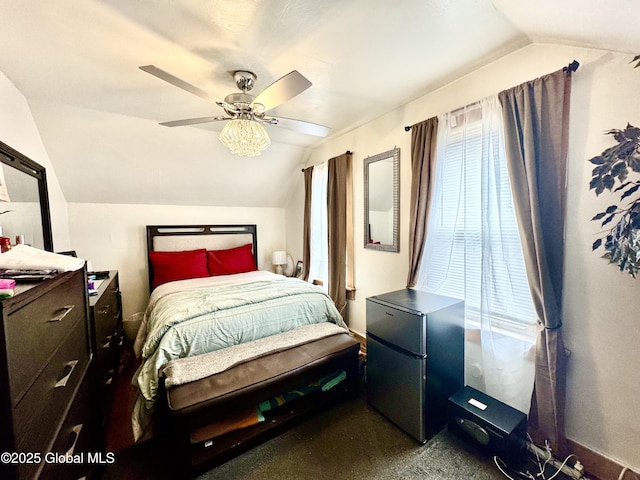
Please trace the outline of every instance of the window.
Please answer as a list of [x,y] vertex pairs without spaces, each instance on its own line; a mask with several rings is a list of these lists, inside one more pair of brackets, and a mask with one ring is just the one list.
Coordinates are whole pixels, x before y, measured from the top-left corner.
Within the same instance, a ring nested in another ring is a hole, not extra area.
[[439,117],[439,127],[437,139],[436,169],[424,255],[417,286],[430,292],[465,299],[467,326],[479,328],[485,315],[492,331],[530,340],[535,336],[536,317],[529,290],[511,192],[505,156],[500,106],[497,98],[492,98]]
[[309,281],[319,283],[326,291],[328,287],[328,224],[327,199],[328,164],[324,163],[314,167],[312,174],[311,214],[310,223],[310,252]]

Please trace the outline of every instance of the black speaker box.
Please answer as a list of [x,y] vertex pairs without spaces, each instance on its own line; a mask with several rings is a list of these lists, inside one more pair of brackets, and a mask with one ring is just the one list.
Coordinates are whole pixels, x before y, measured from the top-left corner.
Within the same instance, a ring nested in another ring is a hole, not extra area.
[[526,440],[527,430],[527,418],[525,414],[469,386],[465,386],[448,399],[448,430],[463,438],[485,454],[491,456],[497,456],[510,466],[515,467],[525,465],[527,448]]

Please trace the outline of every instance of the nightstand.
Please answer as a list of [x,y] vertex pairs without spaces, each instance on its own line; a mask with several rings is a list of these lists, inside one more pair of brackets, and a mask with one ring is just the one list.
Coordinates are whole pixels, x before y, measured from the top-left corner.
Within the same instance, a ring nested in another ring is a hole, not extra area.
[[97,417],[103,440],[106,433],[106,428],[114,393],[114,385],[118,372],[124,337],[122,322],[121,298],[117,271],[109,271],[109,277],[102,280],[97,287],[97,295],[90,296],[91,337],[95,354],[95,367],[94,376],[96,384],[97,404]]

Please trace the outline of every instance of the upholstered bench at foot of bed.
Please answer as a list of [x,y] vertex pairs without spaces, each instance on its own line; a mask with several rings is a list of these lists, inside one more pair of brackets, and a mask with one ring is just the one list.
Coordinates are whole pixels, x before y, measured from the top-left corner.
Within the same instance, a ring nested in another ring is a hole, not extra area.
[[[164,414],[169,417],[171,427],[170,434],[182,458],[181,463],[190,467],[213,466],[247,450],[282,431],[304,416],[343,399],[357,396],[360,381],[358,360],[359,342],[346,333],[327,337],[251,360],[219,373],[188,384],[173,387],[166,390]],[[316,392],[286,404],[265,415],[265,420],[259,423],[248,422],[246,426],[213,438],[209,438],[221,422],[230,421],[243,425],[242,412],[254,411],[260,403],[292,390],[299,389],[339,370],[346,372],[346,379],[325,392]]]

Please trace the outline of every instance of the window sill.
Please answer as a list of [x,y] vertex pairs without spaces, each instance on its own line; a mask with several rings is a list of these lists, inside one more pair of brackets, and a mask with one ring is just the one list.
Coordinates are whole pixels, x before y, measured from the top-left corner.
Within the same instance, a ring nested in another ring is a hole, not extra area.
[[[356,288],[354,287],[347,287],[346,290],[346,299],[349,300],[355,300]],[[310,282],[314,285],[323,286],[324,284],[323,280],[318,278],[317,278]]]

